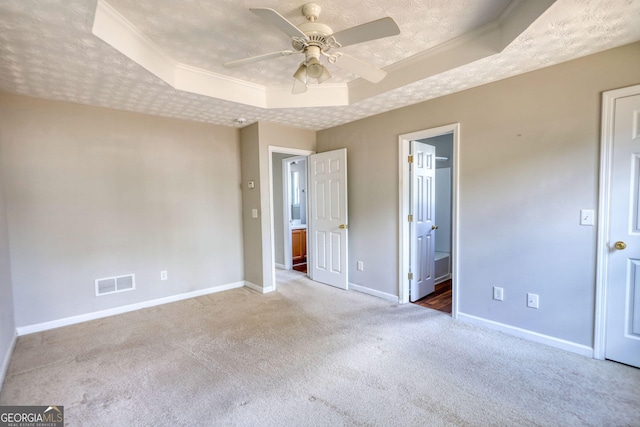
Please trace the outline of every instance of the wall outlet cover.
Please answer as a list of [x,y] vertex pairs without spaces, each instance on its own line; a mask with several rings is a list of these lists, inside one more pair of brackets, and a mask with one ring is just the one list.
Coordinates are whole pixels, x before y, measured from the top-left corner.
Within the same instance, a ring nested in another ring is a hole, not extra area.
[[594,210],[590,209],[582,209],[580,212],[580,225],[587,226],[593,226],[594,224]]
[[527,307],[538,309],[539,307],[539,296],[536,294],[531,293],[527,293]]
[[503,301],[504,297],[504,291],[502,287],[498,287],[494,286],[493,289],[493,298],[494,300]]

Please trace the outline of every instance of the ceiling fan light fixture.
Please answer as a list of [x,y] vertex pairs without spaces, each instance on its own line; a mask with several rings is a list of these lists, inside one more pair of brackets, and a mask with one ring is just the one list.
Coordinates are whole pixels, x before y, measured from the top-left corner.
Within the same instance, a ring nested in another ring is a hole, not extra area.
[[307,83],[307,69],[306,64],[302,63],[294,74],[293,77],[297,80],[306,85]]
[[294,79],[294,82],[291,93],[294,95],[305,93],[308,89],[306,84],[302,82],[301,83],[298,79]]
[[323,72],[319,78],[318,76],[318,83],[322,83],[327,80],[332,78],[332,76],[328,69],[326,67],[322,66],[323,70]]
[[308,76],[314,78],[320,78],[323,74],[325,67],[321,64],[317,58],[310,58],[306,63]]

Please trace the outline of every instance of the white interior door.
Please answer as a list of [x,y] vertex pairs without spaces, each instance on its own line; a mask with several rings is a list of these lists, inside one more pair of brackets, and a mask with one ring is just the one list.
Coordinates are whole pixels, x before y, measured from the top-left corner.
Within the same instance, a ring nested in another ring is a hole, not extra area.
[[435,279],[434,275],[435,263],[435,235],[436,227],[434,223],[435,207],[435,147],[418,141],[411,141],[411,154],[414,162],[410,165],[411,198],[410,239],[410,301],[413,302],[435,291]]
[[309,245],[311,249],[309,253],[308,271],[311,279],[323,283],[344,289],[348,289],[348,266],[347,175],[346,148],[338,150],[310,155],[308,163],[309,177],[307,190],[308,194]]
[[610,210],[609,252],[608,269],[606,284],[607,301],[606,308],[606,333],[605,358],[640,367],[640,94],[617,99],[615,103]]

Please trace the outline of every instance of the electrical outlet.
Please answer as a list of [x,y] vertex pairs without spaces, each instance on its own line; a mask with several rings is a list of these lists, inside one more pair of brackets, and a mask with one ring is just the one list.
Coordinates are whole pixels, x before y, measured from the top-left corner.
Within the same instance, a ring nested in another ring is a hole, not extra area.
[[161,271],[160,274],[160,279],[161,281],[165,281],[168,280],[168,275],[167,271]]
[[536,294],[531,293],[527,293],[527,307],[538,309],[539,307],[539,296]]
[[498,287],[494,286],[493,289],[493,298],[494,300],[503,301],[504,297],[504,291],[502,287]]
[[362,261],[358,261],[357,264],[357,270],[359,271],[363,271],[364,269],[364,263]]

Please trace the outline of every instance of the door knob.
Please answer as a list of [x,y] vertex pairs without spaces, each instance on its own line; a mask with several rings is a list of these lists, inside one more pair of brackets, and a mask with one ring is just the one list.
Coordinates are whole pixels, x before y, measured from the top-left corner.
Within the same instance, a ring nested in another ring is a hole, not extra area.
[[341,229],[348,229],[348,225],[344,224],[342,224],[338,227]]
[[617,241],[614,246],[615,246],[616,249],[620,250],[624,250],[626,247],[626,243],[622,241]]
[[437,230],[439,227],[436,225],[432,225],[431,229],[433,230]]

